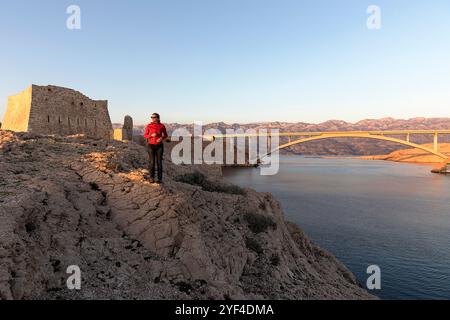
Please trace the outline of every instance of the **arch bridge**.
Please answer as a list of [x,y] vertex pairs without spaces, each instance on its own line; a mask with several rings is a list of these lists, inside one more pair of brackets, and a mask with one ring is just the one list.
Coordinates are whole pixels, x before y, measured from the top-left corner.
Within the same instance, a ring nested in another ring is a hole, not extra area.
[[[271,132],[257,133],[230,134],[203,136],[208,139],[246,138],[257,137],[267,137],[267,144],[269,152],[265,155],[260,158],[262,158],[272,153],[295,145],[317,140],[337,138],[363,138],[380,140],[393,142],[422,150],[426,152],[437,156],[443,160],[449,162],[449,157],[439,151],[439,135],[450,134],[450,130],[394,130],[390,131],[347,131],[313,132],[289,132],[275,133]],[[429,135],[433,137],[433,148],[429,148],[423,145],[411,142],[411,135]],[[287,137],[289,141],[271,150],[273,137]]]

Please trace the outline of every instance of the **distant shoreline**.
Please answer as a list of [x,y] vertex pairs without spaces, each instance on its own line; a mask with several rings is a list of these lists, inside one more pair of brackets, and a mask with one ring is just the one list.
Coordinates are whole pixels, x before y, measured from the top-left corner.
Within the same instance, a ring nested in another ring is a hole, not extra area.
[[[335,155],[337,156],[329,155],[323,156],[319,155],[315,156],[305,155],[304,157],[310,158],[331,159],[346,159],[357,160],[380,161],[387,161],[401,163],[415,164],[431,166],[435,166],[438,164],[442,163],[442,161],[438,163],[439,162],[425,162],[410,160],[412,161],[404,160],[393,160],[388,158],[388,155],[375,155],[371,156],[349,155]],[[304,155],[294,154],[293,155],[303,156]]]
[[[365,160],[378,160],[421,165],[433,167],[432,172],[435,173],[441,173],[445,174],[449,172],[446,169],[446,163],[440,158],[435,155],[425,153],[421,150],[417,149],[405,149],[403,150],[395,151],[391,153],[386,155],[364,156],[357,157],[358,159]],[[439,146],[441,152],[450,157],[450,144],[444,143]],[[426,144],[425,147],[432,148],[432,145]]]

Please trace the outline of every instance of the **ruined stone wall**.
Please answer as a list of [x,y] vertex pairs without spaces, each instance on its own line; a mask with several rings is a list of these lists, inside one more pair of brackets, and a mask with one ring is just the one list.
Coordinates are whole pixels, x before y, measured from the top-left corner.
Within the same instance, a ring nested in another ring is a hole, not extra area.
[[24,132],[28,131],[29,119],[31,106],[32,94],[32,88],[31,86],[19,94],[9,97],[8,100],[7,108],[2,124],[2,130],[8,130],[15,131]]
[[32,92],[31,111],[30,113],[28,131],[40,134],[57,134],[61,135],[84,134],[90,137],[108,139],[112,138],[113,131],[107,105],[107,101],[98,101],[92,100],[79,92],[70,89],[54,86],[40,86],[32,85]]

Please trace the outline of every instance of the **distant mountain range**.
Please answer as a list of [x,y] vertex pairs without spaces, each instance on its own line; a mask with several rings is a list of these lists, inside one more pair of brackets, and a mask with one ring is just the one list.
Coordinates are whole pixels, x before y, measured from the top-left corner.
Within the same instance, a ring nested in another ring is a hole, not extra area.
[[[409,129],[420,130],[430,130],[435,129],[446,130],[450,130],[450,118],[414,118],[406,120],[402,119],[384,118],[380,119],[366,119],[355,123],[351,123],[340,120],[330,120],[319,124],[315,124],[300,122],[296,123],[282,122],[272,122],[241,124],[228,124],[221,122],[204,125],[204,130],[211,128],[217,129],[225,133],[225,129],[255,129],[278,128],[281,132],[310,131],[346,131],[389,130],[405,130]],[[288,153],[310,155],[364,155],[387,154],[393,151],[408,148],[401,145],[389,142],[356,138],[340,138],[316,141],[294,146],[284,152]],[[415,135],[411,137],[411,141],[420,144],[428,143],[432,142],[432,137],[424,135]],[[188,125],[175,123],[165,124],[169,132],[183,127],[192,132],[193,124]],[[145,128],[144,124],[134,127],[135,134],[142,135]],[[440,137],[440,142],[450,142],[450,135]],[[120,124],[114,124],[114,127],[120,127]]]

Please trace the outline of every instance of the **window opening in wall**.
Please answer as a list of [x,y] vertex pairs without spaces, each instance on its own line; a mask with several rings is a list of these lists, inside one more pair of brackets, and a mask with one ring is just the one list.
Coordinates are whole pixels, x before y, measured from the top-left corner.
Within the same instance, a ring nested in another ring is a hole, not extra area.
[[48,114],[47,118],[47,122],[50,123],[50,116]]

